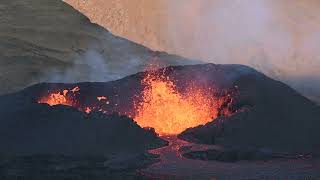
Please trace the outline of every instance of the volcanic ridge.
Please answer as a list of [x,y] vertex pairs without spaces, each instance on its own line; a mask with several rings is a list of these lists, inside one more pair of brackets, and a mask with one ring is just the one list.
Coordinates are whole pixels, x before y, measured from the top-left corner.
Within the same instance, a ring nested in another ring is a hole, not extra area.
[[[160,134],[174,134],[183,139],[197,143],[214,144],[237,149],[267,149],[274,152],[317,154],[320,146],[318,141],[320,124],[317,120],[320,116],[320,108],[285,84],[271,79],[264,75],[248,67],[240,65],[225,65],[204,64],[200,65],[175,66],[138,73],[119,80],[102,83],[94,83],[90,82],[73,84],[49,83],[44,83],[32,86],[16,93],[0,96],[1,131],[4,135],[0,138],[5,145],[1,153],[69,153],[87,153],[98,154],[116,151],[128,146],[134,149],[149,149],[167,144],[157,137],[156,133]],[[189,113],[182,106],[174,108],[165,103],[188,106],[188,110],[194,108],[186,118],[178,113]],[[188,123],[188,127],[182,130],[175,128]],[[191,116],[192,113],[203,113],[199,116]],[[176,101],[172,102],[171,97],[181,98]],[[191,96],[198,99],[182,100]],[[25,146],[24,143],[33,144],[35,146]],[[205,103],[198,109],[198,103]],[[47,98],[57,98],[52,102]],[[161,109],[157,103],[161,104],[165,109]],[[166,120],[160,117],[166,115]],[[155,107],[155,111],[149,110]],[[166,99],[169,94],[170,100]]]

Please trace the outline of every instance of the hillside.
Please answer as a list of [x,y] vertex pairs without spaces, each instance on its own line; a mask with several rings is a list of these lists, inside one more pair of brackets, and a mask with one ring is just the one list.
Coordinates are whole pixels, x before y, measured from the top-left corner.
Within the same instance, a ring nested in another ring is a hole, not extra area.
[[5,0],[0,2],[0,84],[1,82],[0,94],[6,93],[18,90],[32,84],[44,81],[65,82],[92,81],[105,81],[119,78],[132,73],[143,70],[148,63],[156,61],[163,65],[169,64],[174,65],[188,62],[179,57],[169,55],[165,53],[155,52],[147,48],[122,38],[114,36],[110,32],[96,24],[91,23],[89,19],[77,11],[67,4],[59,0]]

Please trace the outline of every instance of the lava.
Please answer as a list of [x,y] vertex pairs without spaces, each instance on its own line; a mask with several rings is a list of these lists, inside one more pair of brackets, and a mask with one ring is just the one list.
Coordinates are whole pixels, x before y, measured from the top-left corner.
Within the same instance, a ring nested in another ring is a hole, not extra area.
[[97,100],[102,101],[102,100],[106,100],[108,99],[104,96],[99,96],[101,97],[97,97]]
[[80,90],[81,89],[77,86],[71,90],[69,90],[73,93],[79,92]]
[[188,128],[204,124],[213,120],[218,115],[217,100],[213,97],[209,95],[210,88],[206,89],[197,88],[191,84],[186,89],[185,93],[178,92],[177,88],[174,81],[164,75],[159,75],[151,72],[146,75],[142,82],[145,86],[145,87],[142,93],[143,98],[142,102],[137,103],[136,108],[136,114],[134,119],[141,127],[153,127],[159,135],[178,134]]
[[[78,99],[77,98],[77,94],[80,93],[80,88],[77,86],[71,89],[65,89],[61,91],[57,92],[50,93],[46,96],[42,97],[38,100],[38,103],[45,104],[47,104],[51,106],[59,105],[63,105],[75,107],[75,108],[88,114],[94,111],[96,111],[101,112],[106,114],[107,110],[102,107],[100,107],[93,105],[89,105],[89,106],[79,103]],[[99,96],[95,98],[97,99],[97,101],[102,102],[108,106],[109,102],[106,96]]]
[[91,113],[92,109],[90,107],[86,107],[85,110],[85,111],[87,114]]
[[[104,101],[106,105],[107,104],[111,104],[110,103],[107,98],[108,97],[102,96],[98,96],[97,99],[99,101]],[[101,111],[102,111],[102,110],[101,109]]]
[[66,89],[56,93],[52,93],[47,96],[40,98],[41,99],[37,102],[40,103],[45,103],[51,106],[59,105],[60,104],[62,105],[73,106],[74,102],[73,103],[73,99],[68,97],[68,93],[73,93],[73,94],[79,91],[81,89],[78,87],[76,87],[71,90],[68,90]]

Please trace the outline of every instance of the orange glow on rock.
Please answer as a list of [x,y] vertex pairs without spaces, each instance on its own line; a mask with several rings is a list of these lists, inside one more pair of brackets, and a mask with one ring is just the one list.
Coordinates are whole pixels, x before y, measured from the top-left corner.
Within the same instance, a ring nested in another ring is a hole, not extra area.
[[[55,93],[51,93],[46,96],[40,98],[40,100],[38,100],[38,103],[42,103],[50,105],[50,106],[61,105],[71,106],[78,109],[79,110],[88,114],[92,112],[93,111],[98,111],[106,114],[107,112],[107,110],[91,105],[88,106],[77,103],[75,102],[79,102],[77,99],[77,93],[79,93],[80,89],[78,86],[71,89],[66,89]],[[103,96],[102,96],[95,98],[99,101],[106,101],[103,103],[108,104],[109,104],[109,101],[107,101],[107,97]]]
[[97,97],[97,100],[102,101],[102,100],[106,100],[108,99],[104,96],[99,96],[101,97]]
[[184,93],[178,92],[174,81],[163,75],[159,76],[151,72],[146,75],[142,82],[145,86],[145,87],[142,93],[143,101],[136,104],[136,114],[134,119],[141,127],[152,127],[161,135],[169,135],[178,134],[188,128],[204,124],[213,120],[218,115],[217,104],[215,98],[208,95],[210,90],[211,89],[202,89],[194,87],[191,82]]
[[74,93],[81,91],[80,90],[80,88],[78,86],[76,87],[71,90],[70,91]]
[[39,98],[41,99],[37,102],[40,103],[45,103],[51,106],[58,105],[63,105],[72,106],[72,100],[67,97],[67,92],[68,94],[69,90],[63,90],[62,92],[52,93],[45,97]]
[[85,110],[85,111],[87,114],[91,113],[92,109],[90,107],[86,107]]

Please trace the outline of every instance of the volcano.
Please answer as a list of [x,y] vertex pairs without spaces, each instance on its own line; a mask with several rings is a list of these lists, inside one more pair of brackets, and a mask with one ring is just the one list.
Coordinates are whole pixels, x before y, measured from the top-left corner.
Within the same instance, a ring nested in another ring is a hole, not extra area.
[[[224,113],[220,107],[231,100],[230,94],[236,92],[230,90],[225,87],[219,87],[219,82],[211,82],[204,79],[201,81],[200,77],[188,77],[187,71],[182,71],[174,67],[170,67],[159,70],[152,69],[125,79],[129,79],[124,82],[120,80],[120,84],[113,84],[106,86],[100,87],[95,83],[91,86],[84,84],[65,85],[59,84],[48,84],[40,91],[44,92],[33,97],[38,98],[37,102],[41,104],[47,104],[51,106],[58,105],[64,105],[73,107],[88,114],[95,112],[100,112],[104,114],[117,113],[131,117],[142,127],[150,127],[155,128],[156,132],[162,135],[175,135],[180,133],[189,127],[192,127],[209,122],[216,118],[219,114]],[[190,73],[194,72],[190,69]],[[212,67],[208,66],[209,70]],[[107,88],[112,87],[112,89]]]
[[[138,125],[151,133],[150,138],[156,139],[154,131],[160,135],[173,134],[189,141],[221,145],[229,147],[244,148],[269,148],[274,151],[304,153],[316,153],[320,146],[318,141],[320,124],[317,120],[320,116],[320,108],[312,102],[305,98],[283,83],[273,80],[249,67],[240,65],[225,65],[204,64],[200,65],[175,66],[159,69],[153,69],[138,73],[119,80],[102,83],[94,83],[90,82],[73,84],[47,83],[37,84],[17,93],[7,95],[0,97],[1,132],[5,132],[6,136],[1,136],[2,142],[8,142],[2,152],[23,150],[22,142],[37,143],[38,151],[50,142],[43,143],[40,139],[34,139],[26,132],[32,132],[45,140],[50,134],[45,132],[56,132],[51,129],[62,128],[61,133],[66,133],[70,127],[75,134],[80,133],[82,138],[88,135],[103,139],[104,133],[97,135],[100,131],[95,131],[94,126],[100,126],[97,122],[103,122],[101,131],[110,121],[93,117],[108,117],[117,114],[132,118],[137,130]],[[130,126],[125,126],[113,124],[106,128],[111,136],[125,133],[130,139],[140,135],[134,133],[130,135]],[[140,139],[145,147],[156,147],[157,143],[152,145],[149,141]],[[70,136],[70,139],[60,138],[56,140],[65,143],[73,141]],[[83,124],[80,129],[76,124],[88,123],[87,121],[94,124],[87,126]],[[110,139],[106,138],[102,144],[109,144]],[[18,131],[27,133],[17,137]],[[80,113],[82,118],[76,118],[75,114]],[[111,130],[119,126],[123,127],[116,131]],[[87,142],[79,143],[85,147]],[[15,137],[10,142],[8,137]],[[74,118],[78,120],[72,124]],[[65,128],[64,121],[68,122]]]

